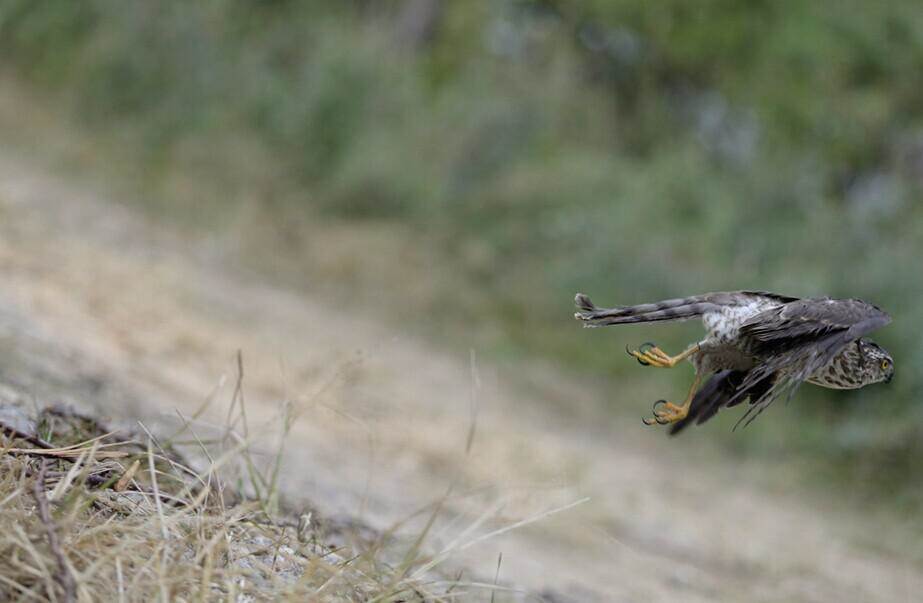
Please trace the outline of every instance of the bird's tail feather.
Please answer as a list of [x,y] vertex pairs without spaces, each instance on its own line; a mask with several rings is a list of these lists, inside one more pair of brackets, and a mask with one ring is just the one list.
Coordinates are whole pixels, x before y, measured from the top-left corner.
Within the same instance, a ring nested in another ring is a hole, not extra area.
[[599,308],[595,306],[588,296],[578,292],[575,298],[575,303],[580,311],[575,314],[575,318],[583,322],[584,326],[593,327],[621,324],[662,321],[683,320],[696,317],[715,309],[720,305],[711,300],[706,296],[696,296],[667,300],[653,303],[611,308]]

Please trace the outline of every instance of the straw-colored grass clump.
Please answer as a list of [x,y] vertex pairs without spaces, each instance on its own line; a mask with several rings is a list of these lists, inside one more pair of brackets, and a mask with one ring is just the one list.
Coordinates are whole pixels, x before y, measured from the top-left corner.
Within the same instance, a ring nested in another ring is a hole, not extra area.
[[[249,458],[248,443],[240,439],[216,458],[202,442],[203,457],[209,459],[204,469],[193,470],[173,447],[147,434],[106,433],[93,419],[60,409],[46,409],[33,423],[53,434],[45,439],[3,422],[0,443],[0,566],[0,600],[100,601],[207,600],[245,601],[290,599],[320,601],[417,600],[442,598],[403,576],[407,572],[378,560],[382,547],[373,544],[358,552],[325,544],[325,529],[308,514],[295,518],[273,508],[276,498],[272,488],[257,487],[260,497],[243,497],[229,488],[225,470]],[[248,468],[257,483],[269,483],[256,467]]]

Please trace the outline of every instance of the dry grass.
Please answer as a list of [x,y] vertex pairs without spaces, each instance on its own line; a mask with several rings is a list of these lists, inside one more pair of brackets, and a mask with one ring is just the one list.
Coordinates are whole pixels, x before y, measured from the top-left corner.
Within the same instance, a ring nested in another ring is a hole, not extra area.
[[[46,454],[44,449],[12,446],[21,438],[8,434],[0,462],[0,548],[0,599],[11,600],[91,601],[176,600],[275,600],[284,598],[339,601],[439,599],[439,593],[419,581],[401,577],[378,557],[381,546],[357,552],[326,545],[320,536],[325,528],[312,522],[310,514],[299,519],[266,512],[270,497],[244,498],[231,491],[221,474],[223,469],[247,457],[248,442],[241,441],[200,471],[192,471],[172,449],[159,446],[153,438],[102,443],[112,435],[68,447],[72,455]],[[88,419],[49,409],[42,414],[72,432],[85,428]],[[110,458],[117,448],[123,458]]]
[[[443,546],[433,551],[427,539],[452,491],[384,531],[377,531],[353,521],[324,521],[315,512],[291,513],[280,501],[279,486],[284,477],[282,444],[267,462],[261,452],[267,444],[267,430],[258,428],[259,443],[248,426],[243,388],[243,364],[238,356],[238,372],[222,432],[203,439],[194,427],[212,399],[190,418],[180,416],[182,427],[167,438],[159,439],[143,424],[131,432],[112,430],[94,418],[63,407],[43,408],[37,416],[14,404],[0,403],[0,554],[0,600],[77,601],[234,601],[281,600],[397,602],[467,600],[475,595],[492,601],[526,594],[498,584],[499,564],[493,581],[447,576],[443,564],[459,551],[577,505],[580,501],[513,523],[496,525],[504,501],[490,508]],[[285,405],[279,419],[283,442],[294,417]],[[423,522],[420,532],[406,537],[407,525]]]
[[[409,600],[439,600],[451,595],[451,584],[428,585],[407,575],[415,562],[392,567],[381,559],[387,554],[381,538],[360,551],[326,544],[323,537],[329,528],[313,521],[310,513],[297,519],[275,510],[279,461],[271,464],[269,477],[254,464],[246,434],[230,430],[220,442],[204,442],[193,434],[208,462],[203,470],[193,470],[171,444],[158,442],[143,426],[140,434],[107,433],[94,419],[61,409],[44,409],[38,421],[61,446],[4,425],[4,443],[0,456],[0,555],[6,562],[0,566],[0,599],[9,600],[91,601],[206,600],[244,601],[289,599],[326,601]],[[228,486],[238,468],[251,478],[249,486],[258,496],[243,497]],[[245,412],[239,386],[233,398],[240,415],[229,414],[230,425]],[[183,432],[194,432],[187,422]]]

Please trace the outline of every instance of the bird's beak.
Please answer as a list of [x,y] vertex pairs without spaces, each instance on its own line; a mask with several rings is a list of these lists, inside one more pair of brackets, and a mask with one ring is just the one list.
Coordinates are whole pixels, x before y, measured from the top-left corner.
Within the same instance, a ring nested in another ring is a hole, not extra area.
[[885,381],[886,383],[890,383],[892,381],[894,374],[893,372],[886,377]]

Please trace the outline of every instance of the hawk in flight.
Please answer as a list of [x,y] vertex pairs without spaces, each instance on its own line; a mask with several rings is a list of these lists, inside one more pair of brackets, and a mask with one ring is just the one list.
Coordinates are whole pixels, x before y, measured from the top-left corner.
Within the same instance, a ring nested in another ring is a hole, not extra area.
[[[626,350],[643,365],[664,368],[672,368],[687,358],[695,366],[695,378],[683,404],[657,400],[652,409],[653,416],[644,420],[645,424],[671,425],[670,434],[677,433],[692,423],[700,424],[712,418],[720,409],[749,401],[750,406],[740,420],[748,424],[779,396],[791,397],[799,385],[805,381],[832,389],[853,389],[891,379],[894,373],[893,360],[888,352],[863,336],[891,322],[890,316],[875,306],[857,299],[797,298],[759,291],[739,291],[714,293],[633,306],[598,309],[586,295],[576,294],[575,303],[579,310],[574,316],[588,327],[662,321],[673,321],[701,317],[706,331],[706,337],[676,356],[670,356],[654,344],[646,343],[636,350]],[[708,380],[699,390],[703,378]]]

